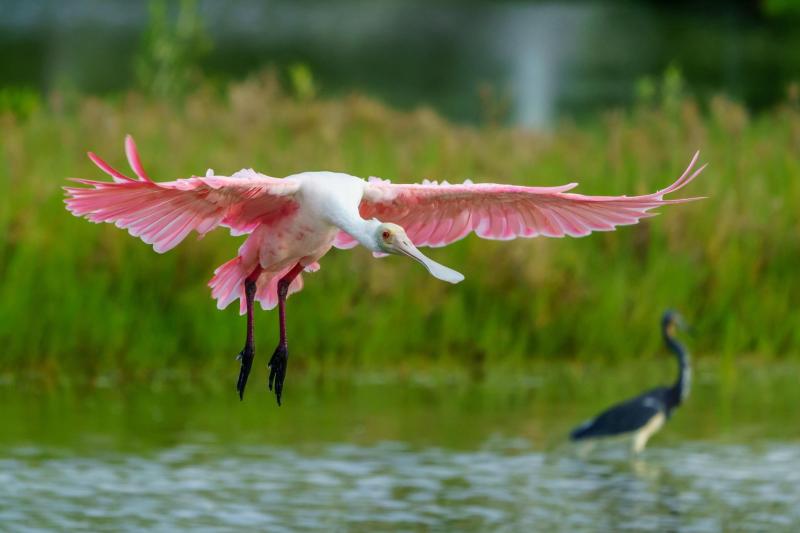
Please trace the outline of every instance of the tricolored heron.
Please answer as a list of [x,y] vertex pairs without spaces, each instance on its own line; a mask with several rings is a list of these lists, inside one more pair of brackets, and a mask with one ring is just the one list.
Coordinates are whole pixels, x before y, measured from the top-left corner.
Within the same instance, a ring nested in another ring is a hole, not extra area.
[[664,341],[667,346],[676,356],[679,368],[677,380],[672,386],[664,386],[655,388],[609,408],[576,428],[569,434],[572,441],[580,441],[619,436],[632,436],[632,451],[638,453],[642,451],[650,437],[660,429],[673,412],[688,396],[690,385],[691,372],[688,352],[675,337],[678,328],[685,328],[683,319],[677,312],[669,310],[664,313],[661,322],[661,327]]

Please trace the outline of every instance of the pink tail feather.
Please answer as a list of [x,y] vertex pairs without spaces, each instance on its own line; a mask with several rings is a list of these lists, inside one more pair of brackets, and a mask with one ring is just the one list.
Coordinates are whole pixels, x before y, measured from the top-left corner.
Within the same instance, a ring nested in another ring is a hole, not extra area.
[[[260,301],[262,309],[266,310],[273,309],[278,304],[277,287],[278,283],[283,276],[291,270],[291,265],[278,272],[262,272],[258,279],[257,284],[256,300]],[[288,295],[298,292],[303,288],[302,274],[296,277],[289,286]],[[240,314],[243,314],[246,310],[244,298],[240,299]]]
[[231,260],[218,267],[209,283],[212,290],[212,298],[216,299],[218,308],[223,309],[236,299],[241,298],[243,302],[244,290],[243,285],[245,280],[249,273],[243,266],[241,257],[236,257]]
[[[216,299],[218,309],[224,309],[235,300],[239,299],[240,314],[246,314],[246,302],[244,292],[244,283],[253,268],[245,266],[241,257],[237,257],[216,268],[214,277],[208,282],[212,290],[212,298]],[[277,272],[262,272],[257,281],[256,300],[260,302],[263,309],[267,310],[275,308],[278,302],[277,293],[277,285],[279,281],[292,267],[291,265]],[[300,291],[303,287],[302,275],[298,275],[289,286],[289,295]],[[312,272],[320,267],[317,263],[313,263],[305,269]]]

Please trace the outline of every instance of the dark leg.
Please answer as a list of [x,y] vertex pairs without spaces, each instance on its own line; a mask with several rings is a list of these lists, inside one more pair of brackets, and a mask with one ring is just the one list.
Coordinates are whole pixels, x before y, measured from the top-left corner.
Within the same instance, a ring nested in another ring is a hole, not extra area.
[[244,282],[245,288],[247,323],[246,341],[244,347],[237,357],[241,362],[241,367],[239,377],[237,383],[237,390],[242,401],[245,388],[255,354],[254,337],[253,312],[254,297],[257,290],[256,281],[262,270],[258,267]]
[[278,344],[269,363],[270,372],[268,385],[270,390],[273,390],[273,383],[278,405],[280,406],[284,380],[286,374],[288,359],[288,347],[286,335],[286,327],[285,304],[291,282],[303,271],[303,267],[299,262],[285,275],[279,280],[277,288],[278,296],[280,339]]

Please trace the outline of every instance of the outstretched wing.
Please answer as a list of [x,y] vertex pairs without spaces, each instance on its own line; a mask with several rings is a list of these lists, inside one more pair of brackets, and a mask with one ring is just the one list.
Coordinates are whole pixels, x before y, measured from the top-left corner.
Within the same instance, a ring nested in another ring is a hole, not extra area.
[[[649,210],[665,205],[687,202],[697,198],[665,199],[665,195],[677,191],[692,181],[705,167],[694,168],[700,153],[696,153],[686,171],[669,187],[651,194],[639,196],[589,196],[567,192],[577,185],[572,184],[556,187],[530,187],[494,184],[450,183],[395,184],[373,178],[367,186],[360,207],[361,216],[402,225],[416,246],[443,246],[460,239],[472,232],[483,238],[501,240],[542,235],[550,237],[583,236],[595,231],[610,231],[621,225],[636,224],[640,219],[654,215]],[[335,243],[339,247],[346,248],[355,244],[346,234],[340,234]]]
[[101,169],[112,177],[112,182],[78,179],[72,181],[91,187],[64,187],[67,193],[65,201],[68,210],[77,216],[82,216],[93,222],[111,222],[154,247],[155,251],[163,253],[177,245],[193,230],[202,235],[220,225],[230,228],[236,234],[248,233],[261,223],[268,223],[293,213],[298,207],[293,197],[298,187],[297,182],[268,177],[251,170],[243,170],[231,176],[214,176],[211,172],[206,176],[157,183],[151,180],[142,166],[133,139],[127,135],[125,145],[128,160],[138,179],[133,179],[119,172],[93,153],[87,155]]

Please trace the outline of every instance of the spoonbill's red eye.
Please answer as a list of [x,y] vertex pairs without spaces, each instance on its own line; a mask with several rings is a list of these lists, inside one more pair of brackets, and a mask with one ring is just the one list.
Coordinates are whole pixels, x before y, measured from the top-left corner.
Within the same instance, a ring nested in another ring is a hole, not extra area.
[[382,237],[384,240],[388,240],[391,234],[389,231],[384,231],[383,230]]

